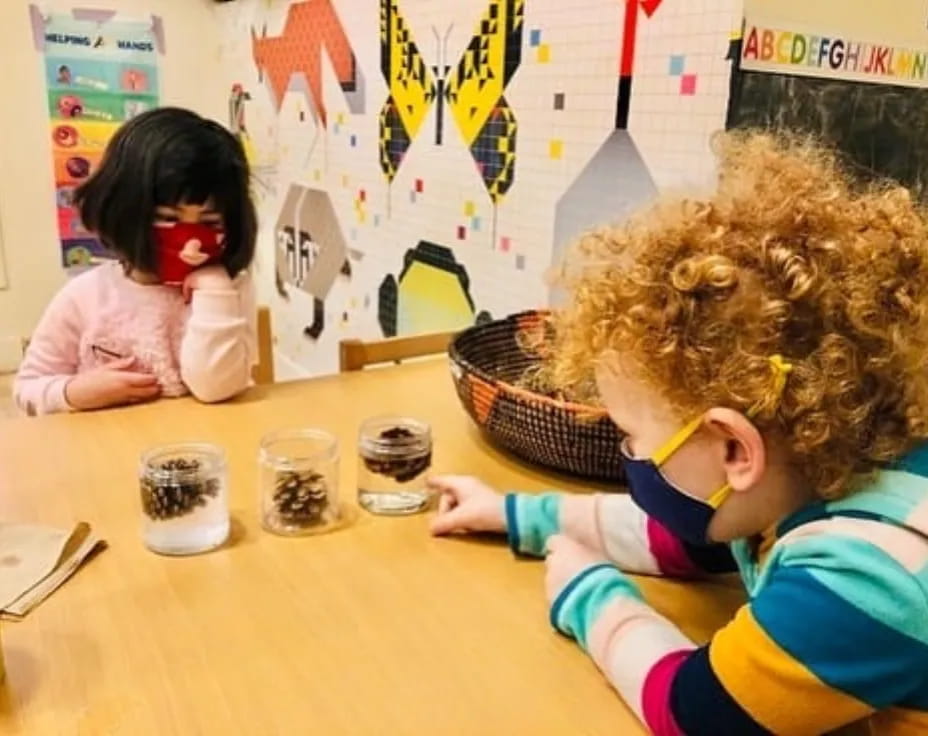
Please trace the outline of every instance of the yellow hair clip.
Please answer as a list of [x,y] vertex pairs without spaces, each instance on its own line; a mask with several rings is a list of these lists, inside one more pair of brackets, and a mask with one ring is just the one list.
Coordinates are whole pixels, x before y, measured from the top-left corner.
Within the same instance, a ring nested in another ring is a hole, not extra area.
[[[659,467],[683,445],[700,427],[704,420],[705,415],[701,414],[680,430],[651,456],[652,462]],[[777,354],[769,357],[769,361],[774,371],[775,377],[774,389],[776,396],[774,403],[779,402],[786,385],[787,377],[793,369],[793,365],[785,360],[781,355]],[[727,497],[731,492],[731,487],[727,484],[715,493],[707,502],[716,509]],[[747,412],[747,416],[754,417],[763,405],[758,404]]]
[[777,354],[770,356],[769,361],[774,370],[775,376],[775,381],[774,390],[778,400],[781,398],[787,381],[788,375],[793,371],[793,365],[785,360],[782,355]]
[[[793,365],[785,360],[782,355],[776,354],[769,357],[768,359],[774,373],[774,391],[775,397],[773,401],[774,406],[779,403],[786,386],[787,378],[793,369]],[[746,412],[748,417],[754,417],[764,406],[764,401],[761,400]]]

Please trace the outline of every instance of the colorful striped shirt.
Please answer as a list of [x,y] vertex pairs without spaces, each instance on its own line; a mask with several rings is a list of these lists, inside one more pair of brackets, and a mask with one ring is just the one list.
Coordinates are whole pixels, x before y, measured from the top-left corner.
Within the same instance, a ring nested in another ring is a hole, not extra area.
[[[557,494],[507,496],[506,505],[510,544],[516,553],[541,556],[550,535],[565,534],[610,561],[587,567],[566,584],[551,606],[551,622],[557,630],[578,640],[633,710],[655,735],[818,734],[867,718],[874,733],[891,736],[928,733],[928,451],[923,451],[878,474],[867,487],[841,501],[816,503],[785,519],[758,561],[757,545],[745,540],[700,549],[683,543],[643,512],[625,495],[572,496]],[[621,572],[688,577],[738,570],[747,588],[749,602],[703,647],[693,643],[671,622],[649,607],[634,584]]]

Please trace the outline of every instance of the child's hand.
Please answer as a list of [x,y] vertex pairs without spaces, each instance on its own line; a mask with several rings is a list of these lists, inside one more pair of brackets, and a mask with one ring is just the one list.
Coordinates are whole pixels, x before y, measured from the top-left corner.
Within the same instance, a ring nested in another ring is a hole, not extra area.
[[226,268],[221,265],[211,265],[199,268],[188,274],[182,285],[182,291],[185,302],[189,302],[192,297],[193,290],[202,290],[227,291],[235,288]]
[[431,533],[438,536],[454,533],[481,532],[506,532],[504,497],[474,477],[456,476],[444,476],[428,480],[427,486],[431,491],[440,494],[438,511],[431,524]]
[[558,534],[550,537],[547,542],[547,546],[545,586],[548,603],[552,604],[559,594],[579,573],[588,568],[608,561],[600,554],[596,553],[573,539],[562,534]]
[[65,399],[72,408],[78,410],[92,410],[153,400],[161,394],[161,387],[156,377],[148,373],[137,372],[130,370],[135,362],[133,357],[118,360],[99,368],[76,375],[68,383],[65,388]]

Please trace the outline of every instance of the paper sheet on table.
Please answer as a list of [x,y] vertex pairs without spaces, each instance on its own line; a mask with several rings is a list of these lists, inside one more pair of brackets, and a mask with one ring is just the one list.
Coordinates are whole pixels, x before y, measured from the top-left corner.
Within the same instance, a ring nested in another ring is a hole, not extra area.
[[0,523],[0,615],[7,618],[20,618],[24,616],[59,587],[96,551],[104,547],[105,543],[93,533],[89,524],[81,522],[69,530],[41,526]]

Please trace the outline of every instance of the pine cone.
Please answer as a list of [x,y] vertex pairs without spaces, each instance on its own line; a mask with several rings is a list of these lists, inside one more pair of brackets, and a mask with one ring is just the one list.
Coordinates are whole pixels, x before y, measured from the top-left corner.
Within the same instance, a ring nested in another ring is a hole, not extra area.
[[206,506],[209,499],[217,496],[219,492],[219,480],[215,478],[199,478],[195,474],[200,468],[200,461],[177,458],[162,463],[157,467],[157,471],[176,472],[188,475],[191,479],[180,483],[173,481],[159,482],[145,476],[141,481],[141,495],[143,511],[150,519],[161,521],[182,517],[193,512],[198,507]]
[[274,494],[272,498],[278,517],[287,524],[306,527],[320,523],[328,506],[328,490],[324,476],[313,471],[282,471],[277,474]]

